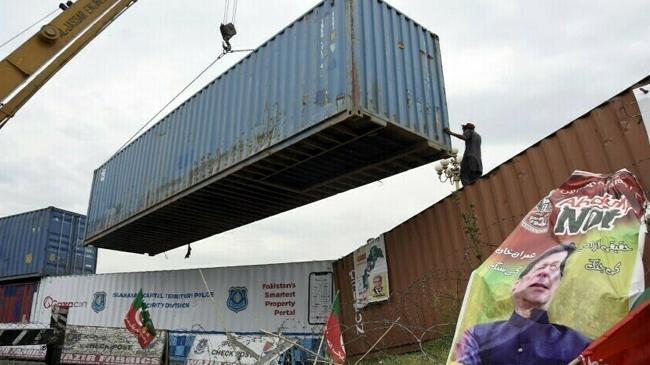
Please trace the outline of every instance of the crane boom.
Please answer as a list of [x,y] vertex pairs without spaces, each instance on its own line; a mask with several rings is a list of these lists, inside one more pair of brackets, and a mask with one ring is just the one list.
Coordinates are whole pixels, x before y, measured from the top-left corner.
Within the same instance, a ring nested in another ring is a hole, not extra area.
[[57,72],[71,59],[115,19],[137,0],[78,0],[47,24],[0,62],[0,101],[10,97],[4,104],[0,104],[0,128]]

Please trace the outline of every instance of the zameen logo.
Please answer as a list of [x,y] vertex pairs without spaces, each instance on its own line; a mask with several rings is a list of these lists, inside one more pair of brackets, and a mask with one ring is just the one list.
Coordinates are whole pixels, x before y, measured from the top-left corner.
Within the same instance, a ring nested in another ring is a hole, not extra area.
[[208,347],[208,340],[205,338],[201,338],[203,339],[200,339],[197,345],[194,350],[194,353],[197,354],[201,354],[205,352],[205,351]]
[[568,198],[555,205],[561,209],[556,222],[554,230],[554,234],[567,234],[572,235],[579,234],[583,234],[592,229],[609,230],[613,229],[613,222],[617,219],[626,216],[629,211],[633,209],[625,197],[617,199],[609,194],[602,196],[589,197],[585,196]]
[[229,294],[227,302],[227,307],[236,313],[241,311],[247,308],[248,303],[247,294],[247,287],[229,287]]
[[97,313],[104,310],[106,305],[106,292],[101,291],[103,292],[95,292],[93,298],[93,300],[91,306],[93,310]]
[[55,299],[48,295],[44,298],[43,303],[43,307],[47,309],[51,308],[52,306],[57,305],[71,307],[75,308],[82,307],[87,307],[87,302],[85,301],[60,301],[56,299]]

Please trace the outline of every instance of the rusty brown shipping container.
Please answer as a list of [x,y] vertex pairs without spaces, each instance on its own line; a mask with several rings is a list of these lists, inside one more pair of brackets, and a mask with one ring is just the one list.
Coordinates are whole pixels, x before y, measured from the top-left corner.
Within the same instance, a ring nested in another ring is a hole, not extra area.
[[[418,339],[426,340],[452,331],[471,270],[483,261],[496,246],[501,243],[531,208],[552,189],[560,184],[576,169],[600,173],[612,173],[624,167],[635,174],[646,192],[650,186],[650,145],[647,131],[633,90],[650,82],[649,76],[603,103],[489,172],[475,183],[440,201],[386,233],[385,237],[391,295],[390,301],[382,304],[369,305],[358,313],[354,313],[350,272],[353,268],[353,253],[334,263],[336,284],[341,294],[342,323],[347,350],[350,355],[362,355],[388,328],[388,321],[400,318],[399,324],[386,335],[377,348],[381,350],[402,351],[417,348]],[[468,248],[468,234],[462,227],[478,227],[480,245]],[[646,249],[644,255],[646,283],[650,278],[650,250]],[[365,334],[359,334],[355,326],[357,320],[363,322]],[[475,225],[463,223],[463,216],[469,219],[473,216],[477,218]]]

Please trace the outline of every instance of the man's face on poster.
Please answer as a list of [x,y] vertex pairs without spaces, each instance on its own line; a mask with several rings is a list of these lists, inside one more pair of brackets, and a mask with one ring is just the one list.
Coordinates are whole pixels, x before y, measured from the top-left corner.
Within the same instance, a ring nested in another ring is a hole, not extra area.
[[536,263],[528,273],[516,281],[513,285],[512,293],[516,303],[523,302],[530,306],[546,309],[560,283],[561,275],[560,267],[562,263],[566,258],[568,254],[565,250],[548,256]]
[[373,278],[373,287],[379,289],[383,288],[382,287],[382,280],[381,276],[377,276]]

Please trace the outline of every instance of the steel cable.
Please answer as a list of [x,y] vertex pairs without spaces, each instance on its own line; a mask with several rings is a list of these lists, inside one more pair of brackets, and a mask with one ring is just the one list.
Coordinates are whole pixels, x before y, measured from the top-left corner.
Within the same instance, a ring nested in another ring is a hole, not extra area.
[[220,59],[224,56],[229,53],[244,52],[249,52],[255,49],[240,49],[238,50],[224,51],[214,60],[207,66],[195,77],[191,81],[157,112],[117,150],[114,154],[118,153],[125,147],[145,128],[164,110],[185,91],[199,78],[211,67]]
[[59,9],[57,8],[48,14],[39,19],[35,22],[20,32],[1,44],[0,43],[0,48],[1,48],[9,43],[39,23],[52,15],[58,11]]
[[117,150],[114,154],[118,153],[127,145],[145,128],[166,108],[175,100],[185,91],[200,77],[211,67],[220,59],[228,53],[224,51],[206,67],[195,77],[180,91],[159,110],[139,129]]
[[235,24],[235,21],[237,9],[238,0],[232,0],[234,1],[233,10],[232,20],[231,23],[234,24]]
[[227,19],[229,6],[229,0],[226,0],[225,3],[224,11],[224,15],[223,18],[222,23],[225,24],[227,23]]

